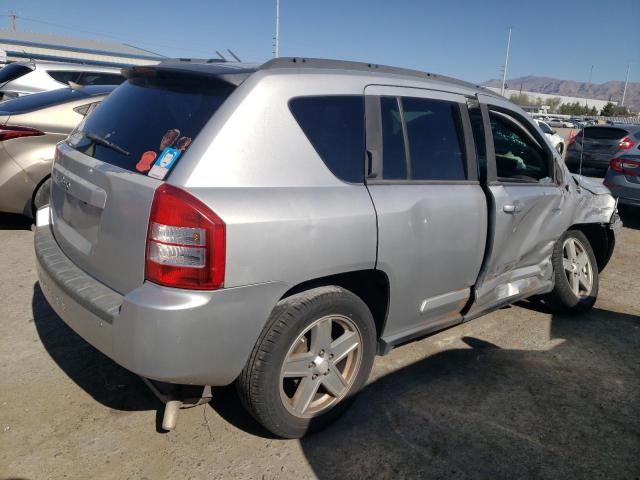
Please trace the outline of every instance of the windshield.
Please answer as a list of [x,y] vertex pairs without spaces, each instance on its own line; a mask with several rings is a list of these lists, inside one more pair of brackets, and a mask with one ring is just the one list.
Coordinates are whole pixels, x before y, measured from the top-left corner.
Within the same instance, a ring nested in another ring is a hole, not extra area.
[[[95,111],[83,121],[67,140],[69,145],[85,154],[127,170],[162,178],[187,149],[206,123],[222,104],[232,91],[234,87],[212,85],[205,79],[179,80],[138,77],[130,79],[107,97]],[[162,174],[153,166],[157,164],[162,167]]]

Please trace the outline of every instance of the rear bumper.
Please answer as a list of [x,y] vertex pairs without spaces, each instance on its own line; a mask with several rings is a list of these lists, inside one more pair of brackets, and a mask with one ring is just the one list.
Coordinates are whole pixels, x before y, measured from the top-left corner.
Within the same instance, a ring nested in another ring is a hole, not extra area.
[[633,183],[627,179],[624,174],[616,173],[609,170],[604,180],[604,185],[608,187],[614,197],[617,197],[620,204],[635,206],[640,206],[640,183]]
[[[585,153],[582,158],[582,167],[584,168],[607,169],[613,156],[612,154],[587,154]],[[569,150],[566,155],[565,162],[569,167],[578,167],[580,163],[580,153],[573,150]]]
[[225,385],[231,383],[242,370],[258,337],[278,299],[288,289],[284,283],[268,283],[208,292],[182,290],[163,287],[148,282],[126,295],[121,295],[91,277],[70,261],[58,246],[49,225],[36,227],[35,242],[37,269],[43,294],[57,314],[77,333],[93,346],[125,368],[143,377],[171,383],[202,385]]

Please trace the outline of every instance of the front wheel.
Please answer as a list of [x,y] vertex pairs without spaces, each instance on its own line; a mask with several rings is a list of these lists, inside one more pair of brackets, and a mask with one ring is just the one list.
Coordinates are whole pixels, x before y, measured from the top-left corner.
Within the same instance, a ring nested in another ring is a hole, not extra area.
[[597,264],[594,253],[588,240],[582,232],[577,230],[568,230],[555,245],[552,259],[555,281],[554,290],[545,297],[546,301],[554,311],[565,313],[579,313],[584,312],[592,308],[597,298],[599,283],[599,278]]
[[247,410],[266,428],[279,437],[297,438],[328,425],[349,407],[358,391],[365,385],[373,363],[376,343],[375,326],[371,313],[365,303],[353,293],[336,286],[316,288],[284,299],[276,306],[267,325],[257,342],[246,366],[237,381],[239,395]]

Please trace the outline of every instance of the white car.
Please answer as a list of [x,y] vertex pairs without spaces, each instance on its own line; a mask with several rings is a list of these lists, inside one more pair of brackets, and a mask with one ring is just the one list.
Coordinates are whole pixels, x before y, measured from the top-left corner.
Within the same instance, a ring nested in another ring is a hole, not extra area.
[[565,150],[565,142],[564,138],[551,128],[549,124],[540,120],[536,120],[540,128],[545,135],[550,141],[554,148],[562,155]]
[[567,120],[559,119],[551,119],[548,121],[548,125],[552,127],[573,128],[575,128],[575,125],[571,122]]
[[0,69],[0,99],[6,100],[20,96],[46,91],[68,87],[70,82],[84,86],[93,85],[118,85],[123,82],[124,78],[119,68],[93,65],[70,64],[49,62],[16,62],[8,64]]

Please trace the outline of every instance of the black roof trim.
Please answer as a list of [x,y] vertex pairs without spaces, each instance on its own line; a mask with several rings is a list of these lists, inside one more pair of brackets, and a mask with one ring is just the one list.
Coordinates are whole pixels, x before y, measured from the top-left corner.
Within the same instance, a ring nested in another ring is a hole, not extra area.
[[280,57],[268,61],[259,67],[259,70],[263,70],[291,68],[328,69],[390,74],[423,79],[434,80],[469,88],[475,90],[481,90],[485,93],[490,92],[493,96],[495,93],[479,85],[453,78],[432,73],[409,69],[369,63],[350,61],[313,58],[291,57]]
[[129,78],[142,75],[150,71],[165,72],[171,74],[194,76],[214,77],[218,80],[236,86],[240,84],[256,71],[255,67],[249,65],[230,62],[208,61],[210,60],[198,61],[194,61],[183,59],[171,59],[160,63],[156,65],[148,65],[126,68],[122,70],[124,77]]

